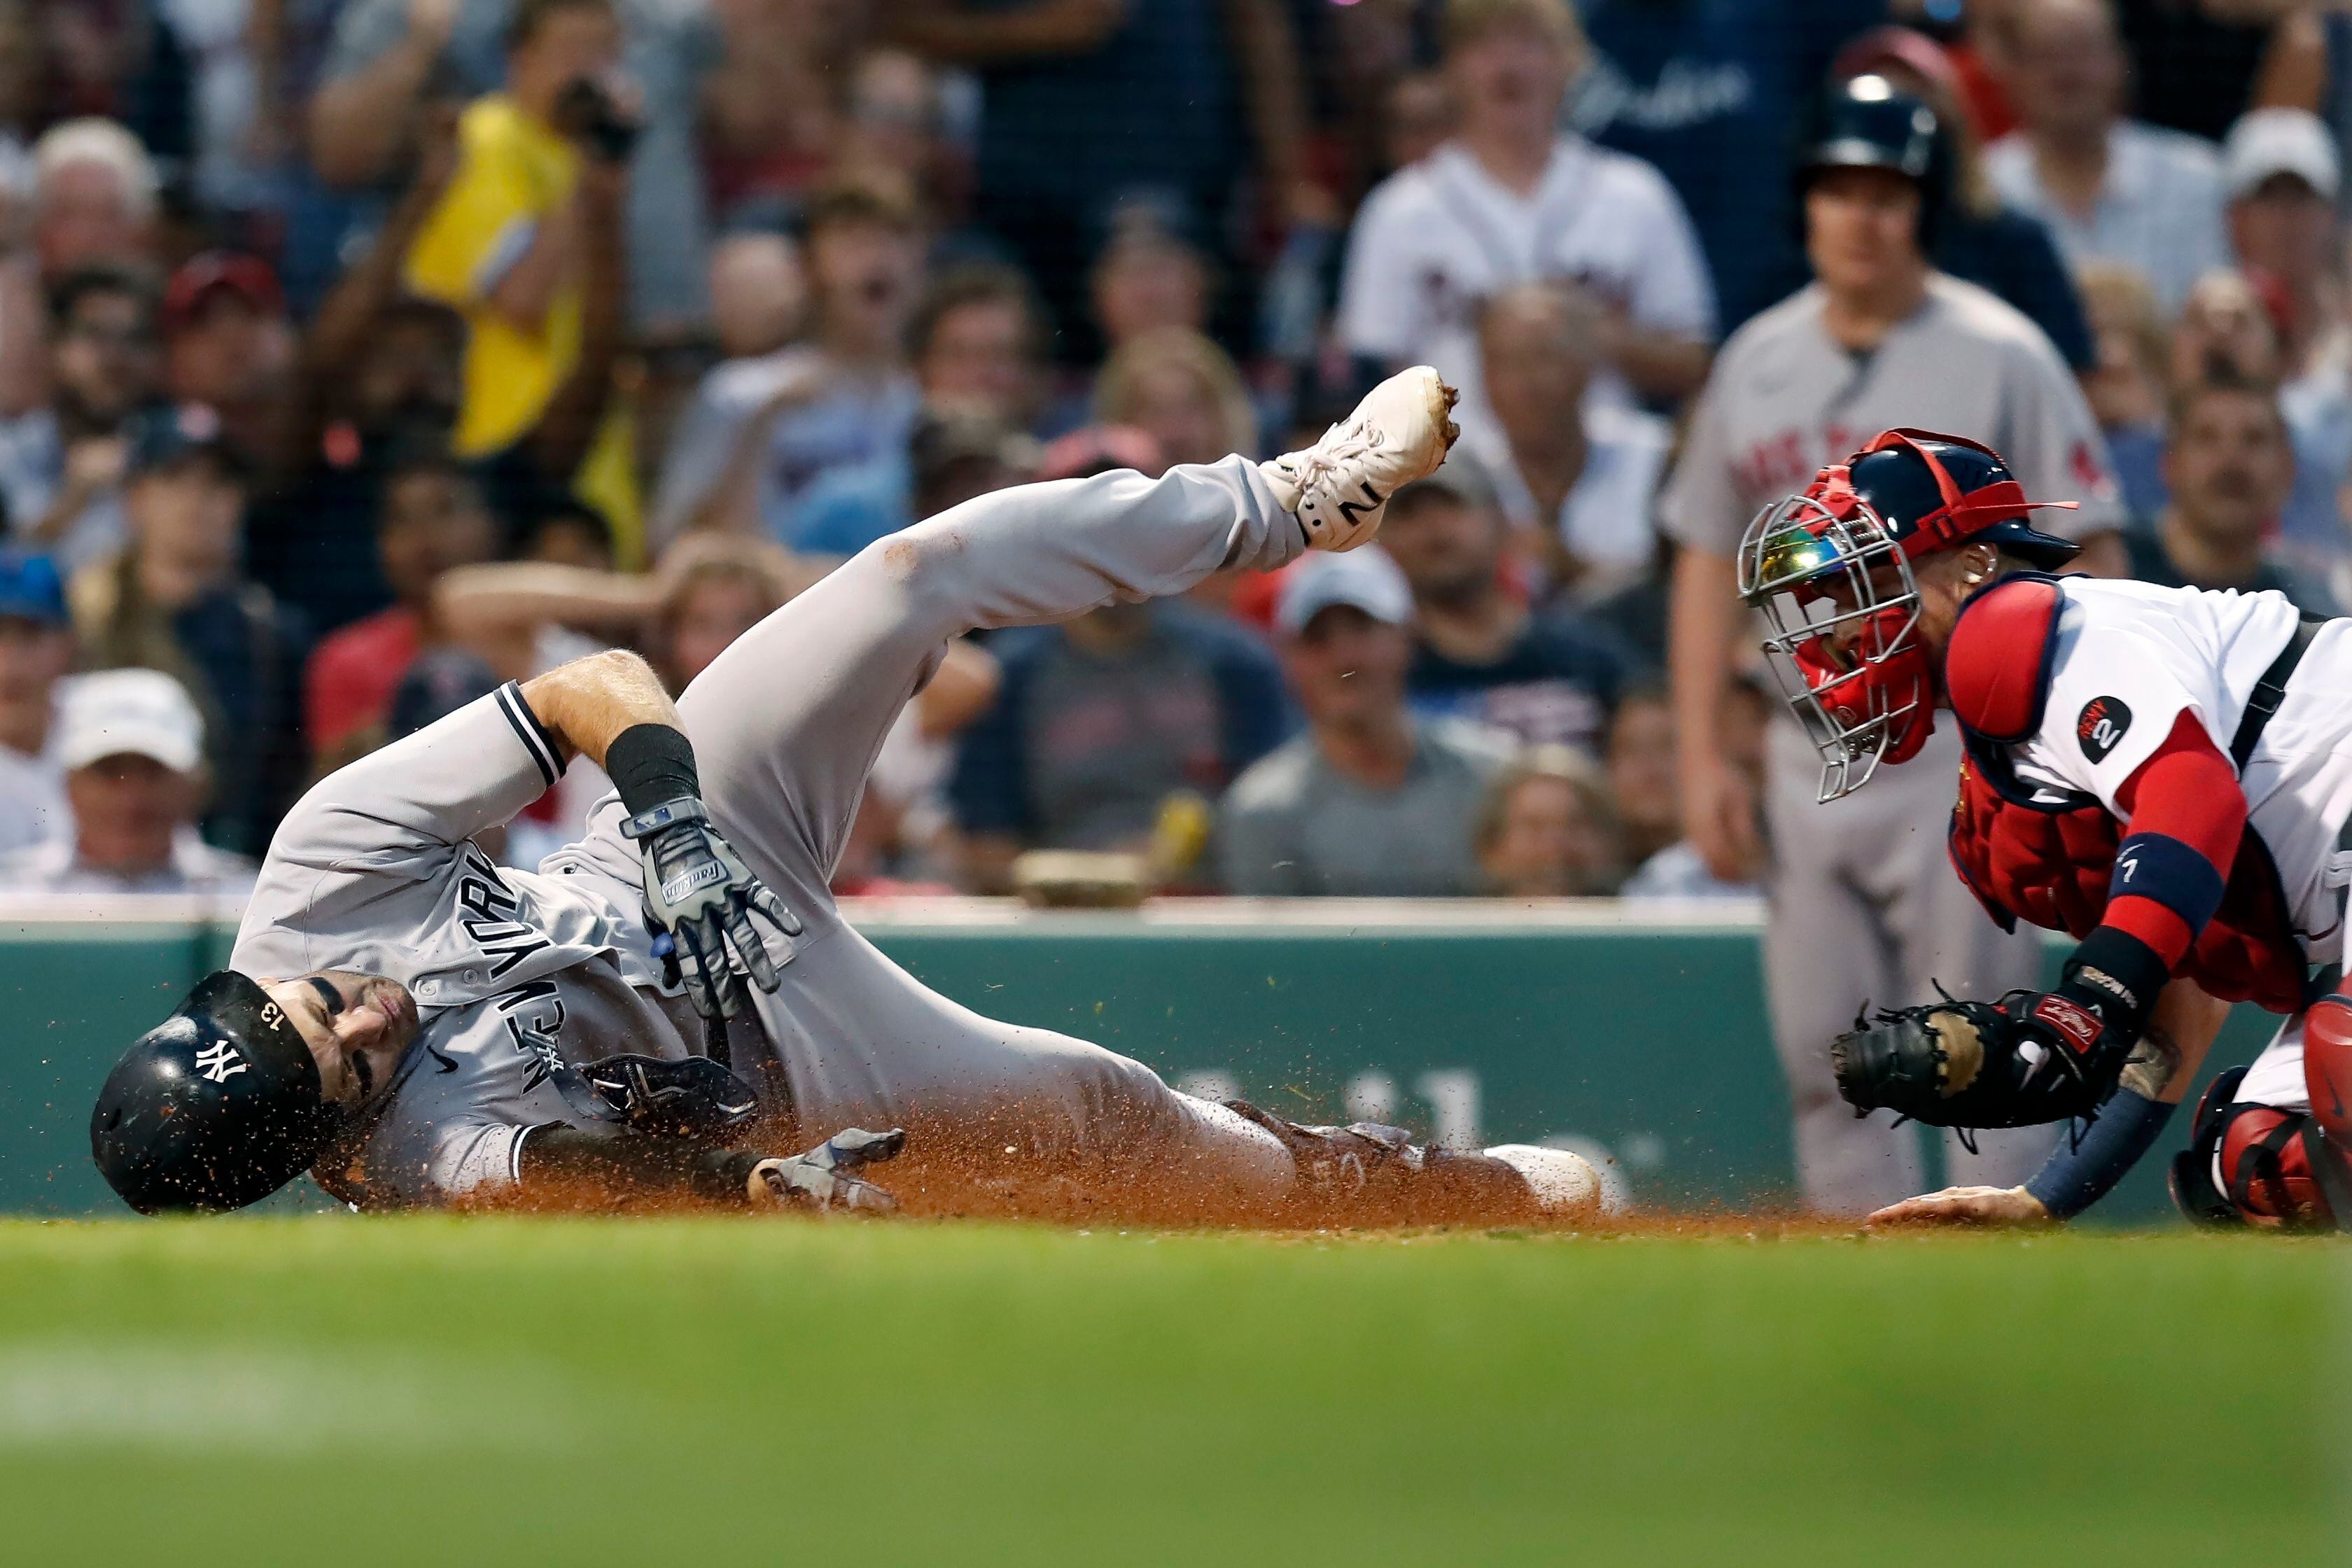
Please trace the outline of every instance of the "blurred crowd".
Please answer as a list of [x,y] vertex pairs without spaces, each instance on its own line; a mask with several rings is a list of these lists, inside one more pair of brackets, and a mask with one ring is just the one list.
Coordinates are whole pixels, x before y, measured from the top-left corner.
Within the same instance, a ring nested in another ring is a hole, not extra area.
[[[1708,897],[1748,891],[1757,868],[1684,834],[1688,715],[1665,685],[1673,552],[1659,505],[1700,454],[1686,429],[1725,337],[1824,272],[1792,182],[1792,151],[1827,83],[1874,72],[1931,105],[1951,174],[1929,226],[1935,267],[1991,290],[2032,321],[2097,421],[2081,480],[2120,495],[2128,571],[2151,582],[2282,591],[2323,614],[2352,590],[2352,312],[2340,222],[2352,130],[2352,8],[2336,0],[0,0],[0,891],[239,890],[290,801],[323,773],[490,689],[601,646],[636,647],[679,689],[744,630],[848,556],[918,520],[1011,484],[1303,447],[1388,370],[1426,361],[1465,390],[1455,457],[1391,502],[1380,547],[959,645],[889,738],[837,881],[844,893],[1014,889],[1040,850],[1126,857],[1151,889],[1255,895]],[[1738,671],[1707,725],[1708,765],[1758,782],[1775,698]],[[522,864],[565,838],[601,782],[581,766],[515,826],[504,852]]]

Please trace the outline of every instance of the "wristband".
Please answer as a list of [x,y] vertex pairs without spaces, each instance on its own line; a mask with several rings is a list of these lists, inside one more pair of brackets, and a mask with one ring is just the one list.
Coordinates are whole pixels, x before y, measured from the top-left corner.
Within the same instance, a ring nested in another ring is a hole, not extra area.
[[668,724],[641,723],[624,731],[607,746],[604,764],[628,815],[634,817],[677,799],[699,797],[698,777],[692,745],[683,731]]
[[2114,926],[2101,925],[2085,937],[2066,962],[2054,994],[2083,1006],[2097,1016],[2107,1031],[2127,1045],[2137,1040],[2169,975],[2169,966],[2148,943]]
[[2133,1089],[2122,1089],[2114,1095],[2078,1141],[2063,1142],[2024,1188],[2056,1219],[2068,1219],[2084,1211],[2107,1193],[2126,1173],[2163,1131],[2176,1108],[2173,1104],[2150,1100]]

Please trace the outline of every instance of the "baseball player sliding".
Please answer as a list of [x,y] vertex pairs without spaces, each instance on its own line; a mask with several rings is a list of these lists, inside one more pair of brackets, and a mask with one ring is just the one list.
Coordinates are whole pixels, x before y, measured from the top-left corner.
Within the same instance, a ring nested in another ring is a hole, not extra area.
[[2232,1002],[2251,999],[2288,1020],[2256,1064],[2217,1079],[2171,1171],[2175,1197],[2194,1218],[2352,1226],[2352,999],[2339,986],[2352,818],[2352,703],[2344,697],[2352,622],[2305,620],[2282,594],[2198,591],[2053,574],[2078,548],[2030,524],[2033,501],[1990,448],[1955,437],[1893,429],[1751,522],[1739,546],[1739,591],[1772,626],[1765,647],[1822,757],[1821,799],[1837,799],[1921,753],[1939,706],[1951,709],[1966,749],[1948,844],[1958,876],[1997,921],[2066,931],[2079,940],[2053,991],[1933,1003],[1859,1020],[1831,1049],[1841,1089],[1851,1102],[1958,1129],[2087,1121],[2021,1187],[1958,1187],[1880,1210],[1878,1220],[2036,1220],[2074,1216],[2101,1197],[2159,1136]]
[[[889,1207],[864,1172],[914,1135],[990,1152],[992,1177],[1082,1170],[1148,1184],[1160,1202],[1277,1214],[1288,1201],[1426,1192],[1494,1214],[1577,1210],[1598,1201],[1595,1173],[1573,1154],[1515,1145],[1462,1157],[1413,1146],[1394,1128],[1310,1128],[1177,1093],[1141,1065],[1076,1039],[981,1017],[923,987],[848,926],[827,890],[876,753],[894,719],[961,632],[1059,619],[1113,601],[1179,593],[1222,567],[1275,568],[1308,548],[1348,550],[1373,536],[1389,494],[1439,465],[1452,438],[1453,392],[1424,366],[1389,379],[1311,448],[1257,465],[1244,459],[1024,487],[971,501],[873,546],[745,635],[673,703],[640,659],[604,653],[502,689],[324,780],[298,805],[273,840],[230,960],[121,1058],[93,1112],[93,1154],[115,1191],[141,1211],[242,1207],[310,1168],[329,1192],[363,1208],[613,1191],[747,1203]],[[475,842],[536,798],[580,754],[614,779],[583,838],[527,873],[501,868]]]

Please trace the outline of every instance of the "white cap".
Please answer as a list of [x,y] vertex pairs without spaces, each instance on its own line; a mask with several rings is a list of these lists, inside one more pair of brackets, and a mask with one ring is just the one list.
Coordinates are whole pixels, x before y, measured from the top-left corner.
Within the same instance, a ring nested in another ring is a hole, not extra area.
[[2303,179],[2319,195],[2332,203],[2338,195],[2341,175],[2339,157],[2332,134],[2319,117],[2300,108],[2273,107],[2253,110],[2238,118],[2224,143],[2223,170],[2227,194],[2233,200],[2249,195],[2273,175],[2290,173]]
[[1315,552],[1305,555],[1284,574],[1276,608],[1276,625],[1284,634],[1296,637],[1322,610],[1339,605],[1353,606],[1379,622],[1405,626],[1414,618],[1412,590],[1399,567],[1375,544],[1343,552]]
[[126,753],[146,756],[179,773],[194,772],[203,758],[203,719],[184,689],[170,675],[146,668],[123,668],[86,675],[68,682],[59,705],[58,760],[66,770],[83,768],[107,756]]

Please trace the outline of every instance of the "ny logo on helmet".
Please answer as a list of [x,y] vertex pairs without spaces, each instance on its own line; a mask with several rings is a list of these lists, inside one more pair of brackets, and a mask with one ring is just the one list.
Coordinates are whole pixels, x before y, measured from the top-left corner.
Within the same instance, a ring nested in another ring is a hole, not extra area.
[[222,1043],[199,1053],[195,1059],[195,1065],[204,1078],[217,1084],[226,1082],[230,1076],[248,1070],[248,1065],[238,1059],[239,1054],[234,1047]]

